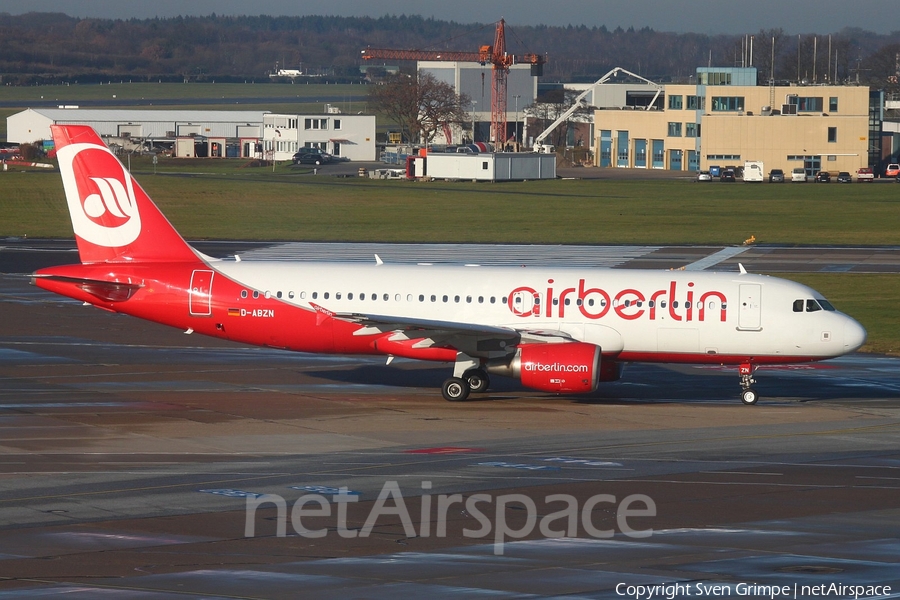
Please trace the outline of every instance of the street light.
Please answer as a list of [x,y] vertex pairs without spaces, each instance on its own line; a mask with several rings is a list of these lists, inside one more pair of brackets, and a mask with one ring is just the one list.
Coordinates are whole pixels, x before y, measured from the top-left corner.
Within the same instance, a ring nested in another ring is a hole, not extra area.
[[474,144],[476,140],[475,137],[475,111],[477,103],[478,102],[473,100],[472,103],[473,108],[472,117],[472,143]]
[[514,96],[515,100],[515,113],[514,132],[514,136],[516,144],[516,148],[518,149],[520,143],[518,135],[518,101],[521,96],[517,94]]

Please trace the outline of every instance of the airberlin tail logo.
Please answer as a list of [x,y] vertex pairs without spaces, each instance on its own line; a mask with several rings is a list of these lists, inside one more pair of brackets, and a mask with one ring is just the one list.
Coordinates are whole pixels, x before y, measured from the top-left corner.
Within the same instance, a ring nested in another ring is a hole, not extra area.
[[77,143],[61,147],[57,154],[75,234],[86,241],[99,246],[116,248],[128,245],[137,239],[141,231],[141,222],[132,180],[121,164],[105,146],[87,143]]

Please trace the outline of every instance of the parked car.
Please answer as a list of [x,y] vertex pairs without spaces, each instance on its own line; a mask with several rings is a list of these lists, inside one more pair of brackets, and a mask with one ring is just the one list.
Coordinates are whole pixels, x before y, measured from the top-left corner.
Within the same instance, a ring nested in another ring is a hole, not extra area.
[[785,179],[784,173],[782,169],[771,169],[769,176],[769,183],[784,183]]
[[885,177],[897,177],[900,173],[900,164],[892,163],[887,165],[885,169]]
[[872,168],[865,167],[861,168],[857,171],[857,182],[874,182],[874,174]]
[[831,181],[830,173],[826,171],[819,171],[814,178],[816,183],[822,182],[827,183]]
[[852,177],[849,172],[839,172],[837,179],[837,183],[852,183]]
[[721,172],[720,179],[721,182],[735,182],[736,178],[734,170],[730,169],[726,169]]
[[702,170],[697,173],[697,182],[708,182],[712,180],[712,178],[709,171]]
[[806,182],[806,173],[805,169],[801,167],[797,167],[792,170],[791,179],[792,182]]
[[317,148],[304,147],[294,154],[292,158],[293,164],[313,164],[318,165],[325,164],[331,161],[332,158],[330,154],[324,152]]

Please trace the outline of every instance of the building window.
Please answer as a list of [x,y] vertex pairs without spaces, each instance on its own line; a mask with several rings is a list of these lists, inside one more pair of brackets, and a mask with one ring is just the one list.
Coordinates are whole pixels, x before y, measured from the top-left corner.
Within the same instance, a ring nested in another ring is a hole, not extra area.
[[837,141],[837,127],[828,127],[828,142],[831,143],[836,143]]
[[699,133],[700,131],[700,124],[694,123],[685,123],[685,137],[691,137],[693,138],[700,137]]
[[700,85],[731,85],[732,79],[732,74],[727,72],[704,72],[698,74],[698,77]]
[[728,160],[734,160],[736,161],[741,159],[741,155],[730,154],[709,154],[705,157],[709,160],[723,161]]
[[304,121],[304,125],[306,130],[327,130],[327,118],[306,118]]
[[683,95],[671,95],[668,99],[668,108],[671,110],[681,110],[683,107]]
[[333,124],[333,129],[335,130],[339,130],[342,128],[341,125],[341,119],[334,119]]
[[668,137],[682,137],[682,123],[674,122],[668,122]]
[[829,112],[838,112],[838,97],[830,97],[829,100]]
[[686,97],[686,105],[688,110],[702,110],[704,107],[703,96],[692,96],[690,95]]
[[727,112],[744,111],[744,97],[712,97],[712,111],[717,112]]
[[797,105],[797,112],[822,112],[823,108],[823,97],[801,97],[797,96],[790,99],[792,103]]

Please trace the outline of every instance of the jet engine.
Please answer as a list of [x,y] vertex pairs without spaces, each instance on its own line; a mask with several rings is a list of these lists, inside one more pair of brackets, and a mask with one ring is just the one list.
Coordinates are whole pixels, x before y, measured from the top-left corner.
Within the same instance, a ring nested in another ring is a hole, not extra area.
[[490,361],[484,366],[488,373],[518,378],[524,386],[543,391],[558,393],[585,393],[594,391],[601,380],[618,380],[618,369],[616,364],[612,362],[601,370],[601,348],[593,344],[578,342],[571,343],[525,344],[518,347],[515,355],[502,361]]

